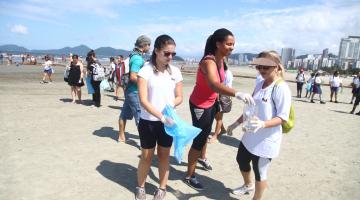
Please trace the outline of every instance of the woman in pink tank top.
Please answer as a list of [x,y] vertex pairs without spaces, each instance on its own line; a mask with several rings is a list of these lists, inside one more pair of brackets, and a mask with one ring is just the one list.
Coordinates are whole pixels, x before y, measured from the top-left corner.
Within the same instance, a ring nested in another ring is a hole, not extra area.
[[[225,57],[229,56],[234,48],[235,40],[233,34],[228,30],[223,28],[215,31],[207,40],[203,57],[199,64],[196,80],[196,83],[189,101],[193,125],[203,130],[200,133],[193,141],[193,143],[188,155],[188,166],[187,175],[184,179],[184,182],[190,186],[198,190],[203,190],[203,185],[195,178],[195,168],[199,158],[200,158],[201,151],[206,151],[207,139],[211,131],[212,124],[214,119],[217,108],[216,100],[218,93],[235,97],[247,103],[254,103],[254,102],[250,94],[239,92],[222,84],[220,80],[224,80],[224,75],[223,62]],[[201,163],[207,164],[207,159],[198,161]]]

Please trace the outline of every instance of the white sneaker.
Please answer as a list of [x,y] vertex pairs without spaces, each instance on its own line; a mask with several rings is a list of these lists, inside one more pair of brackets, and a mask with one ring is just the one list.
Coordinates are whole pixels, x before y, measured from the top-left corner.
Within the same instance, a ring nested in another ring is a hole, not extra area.
[[255,185],[253,184],[249,186],[243,185],[241,187],[233,189],[232,192],[232,193],[236,195],[240,195],[249,194],[249,192],[254,190],[255,189]]

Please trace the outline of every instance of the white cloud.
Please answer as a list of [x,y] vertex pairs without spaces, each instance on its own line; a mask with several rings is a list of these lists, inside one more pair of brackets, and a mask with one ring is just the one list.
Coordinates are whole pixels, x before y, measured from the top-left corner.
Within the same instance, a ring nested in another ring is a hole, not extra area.
[[11,32],[25,35],[28,34],[28,28],[26,26],[19,24],[20,25],[15,25],[12,27],[11,27],[10,31],[11,29]]

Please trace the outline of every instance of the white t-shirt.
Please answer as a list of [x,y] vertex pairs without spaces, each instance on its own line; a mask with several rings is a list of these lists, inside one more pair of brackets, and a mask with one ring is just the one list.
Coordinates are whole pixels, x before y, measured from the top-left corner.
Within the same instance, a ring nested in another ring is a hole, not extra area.
[[353,79],[353,83],[355,86],[355,88],[359,88],[360,86],[360,81],[359,77],[357,77]]
[[[148,100],[158,111],[162,112],[166,105],[174,102],[175,96],[175,90],[176,84],[182,81],[183,79],[180,71],[177,67],[170,65],[171,72],[171,76],[167,70],[164,71],[164,73],[160,72],[155,73],[153,69],[153,65],[147,61],[138,73],[138,76],[144,78],[147,82],[148,93],[147,96]],[[151,121],[160,121],[158,118],[149,113],[141,105],[141,111],[140,118]]]
[[44,65],[44,70],[50,70],[51,69],[52,61],[50,60],[46,61],[45,62],[43,65]]
[[[272,91],[275,84],[275,81],[270,85],[263,90],[262,87],[264,80],[257,84],[255,88],[253,97],[255,101],[257,110],[257,116],[260,120],[264,121],[269,120],[277,116],[286,121],[288,120],[290,111],[291,101],[291,92],[287,84],[283,81],[276,86],[272,96]],[[281,124],[274,127],[259,129],[256,133],[250,132],[245,132],[241,140],[244,145],[249,152],[260,157],[269,158],[273,158],[278,156],[280,149],[281,142],[282,138],[282,129]],[[273,107],[275,102],[276,107],[277,108]]]
[[115,63],[111,62],[110,65],[110,69],[111,71],[115,71],[115,67],[116,67]]
[[340,87],[340,85],[342,82],[343,81],[339,78],[341,77],[336,76],[338,77],[332,76],[331,75],[329,82],[330,82],[330,86],[333,87]]
[[305,82],[305,76],[303,72],[302,73],[298,73],[296,77],[296,81],[299,82]]
[[233,76],[232,72],[228,69],[228,70],[225,71],[225,76],[224,85],[226,85],[228,87],[232,88]]

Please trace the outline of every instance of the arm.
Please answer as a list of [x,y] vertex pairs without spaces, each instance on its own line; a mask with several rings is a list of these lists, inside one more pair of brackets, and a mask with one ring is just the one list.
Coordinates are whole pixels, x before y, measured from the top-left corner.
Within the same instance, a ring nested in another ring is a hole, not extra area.
[[183,95],[182,90],[183,92],[182,87],[183,87],[182,82],[178,82],[175,87],[175,98],[173,104],[174,102],[174,107],[175,107],[181,104],[183,100]]
[[148,100],[147,82],[144,78],[140,77],[137,78],[138,81],[137,81],[139,93],[139,96],[140,102],[144,109],[151,114],[156,117],[160,120],[161,120],[163,116],[161,112],[156,110],[153,106]]
[[220,83],[217,77],[218,77],[218,70],[215,62],[211,60],[206,60],[202,62],[200,66],[204,74],[210,88],[215,92],[226,95],[234,97],[236,92],[234,89],[227,87],[224,84]]
[[83,68],[84,70],[83,65],[80,61],[80,80],[83,79],[84,75],[84,71]]
[[134,83],[138,83],[137,82],[138,77],[137,74],[141,68],[144,64],[144,63],[143,59],[139,56],[136,55],[132,57],[129,61],[129,65],[130,69],[129,68],[130,74],[130,81]]

